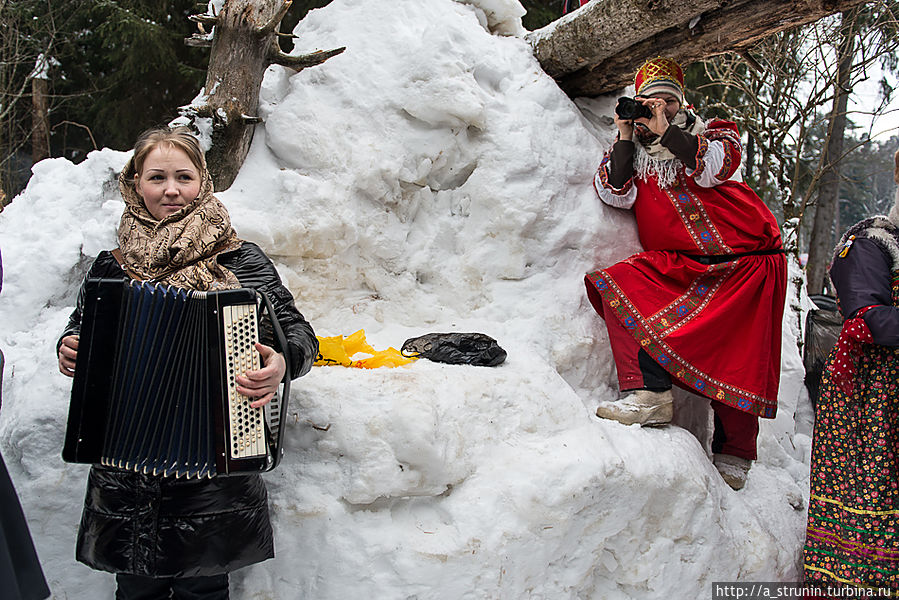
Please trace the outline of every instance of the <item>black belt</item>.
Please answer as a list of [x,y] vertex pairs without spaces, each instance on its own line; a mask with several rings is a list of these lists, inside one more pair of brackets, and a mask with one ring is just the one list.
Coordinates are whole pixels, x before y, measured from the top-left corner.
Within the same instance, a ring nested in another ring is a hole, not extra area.
[[785,253],[784,249],[772,249],[770,250],[762,250],[736,254],[706,255],[684,255],[689,258],[705,265],[718,264],[738,259],[745,256],[776,255]]

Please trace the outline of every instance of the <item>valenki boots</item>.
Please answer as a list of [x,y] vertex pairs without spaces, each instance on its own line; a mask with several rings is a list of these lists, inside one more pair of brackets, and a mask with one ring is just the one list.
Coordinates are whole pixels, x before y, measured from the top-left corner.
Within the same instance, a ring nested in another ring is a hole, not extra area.
[[670,422],[673,416],[673,396],[671,390],[660,392],[645,390],[636,390],[615,402],[601,403],[597,409],[596,413],[598,417],[613,420],[626,425],[637,424],[648,426],[664,425]]
[[713,463],[716,468],[726,483],[734,490],[739,490],[744,487],[752,462],[747,459],[727,454],[713,454]]

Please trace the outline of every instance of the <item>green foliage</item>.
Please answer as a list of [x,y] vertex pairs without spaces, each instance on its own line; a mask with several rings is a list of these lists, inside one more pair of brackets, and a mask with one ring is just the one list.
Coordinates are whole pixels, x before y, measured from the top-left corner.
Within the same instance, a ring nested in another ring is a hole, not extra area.
[[[79,33],[72,39],[61,61],[62,77],[54,78],[56,94],[66,99],[59,111],[70,121],[89,124],[99,145],[122,149],[130,148],[137,134],[148,127],[160,124],[175,116],[177,107],[190,102],[204,83],[209,51],[187,47],[183,40],[197,29],[187,18],[196,11],[196,2],[192,0],[161,1],[117,0],[102,0],[87,4],[79,14]],[[58,148],[62,151],[84,152],[85,147],[83,139],[80,148]]]
[[543,27],[562,16],[562,0],[521,0],[521,4],[527,11],[522,20],[523,26],[530,31],[534,31]]
[[848,153],[841,163],[842,183],[840,187],[840,198],[837,231],[841,231],[852,224],[873,215],[888,213],[893,203],[895,190],[894,175],[894,156],[899,147],[899,135],[884,141],[871,140],[866,137],[856,138],[852,136],[846,140],[847,147],[855,149]]
[[0,109],[0,156],[2,160],[4,189],[14,195],[24,182],[15,180],[15,172],[27,173],[31,116],[29,75],[39,53],[46,53],[60,63],[50,71],[51,153],[78,161],[96,147],[130,148],[139,132],[151,126],[162,124],[175,116],[179,106],[189,103],[203,85],[209,50],[190,48],[183,41],[196,31],[196,25],[188,20],[189,15],[202,11],[194,0],[10,0],[0,4],[0,25],[3,29],[4,55],[17,57],[0,65],[0,98],[6,111]]

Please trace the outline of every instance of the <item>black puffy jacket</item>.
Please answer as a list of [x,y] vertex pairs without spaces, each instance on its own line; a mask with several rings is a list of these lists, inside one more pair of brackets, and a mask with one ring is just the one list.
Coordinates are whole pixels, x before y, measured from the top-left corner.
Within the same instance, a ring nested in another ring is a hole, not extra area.
[[[141,474],[95,465],[91,469],[76,549],[77,560],[99,570],[155,577],[186,577],[216,575],[271,558],[274,552],[265,485],[260,475],[242,475],[196,480],[179,479]],[[282,284],[272,263],[258,246],[245,241],[238,250],[220,255],[219,262],[234,273],[242,285],[265,292],[271,300],[278,320],[288,341],[288,364],[294,378],[309,372],[318,351],[318,343],[311,327],[295,307],[292,295]],[[112,254],[104,251],[96,259],[86,276],[92,278],[117,278],[126,276]],[[83,297],[83,286],[76,307],[62,336],[79,334]]]

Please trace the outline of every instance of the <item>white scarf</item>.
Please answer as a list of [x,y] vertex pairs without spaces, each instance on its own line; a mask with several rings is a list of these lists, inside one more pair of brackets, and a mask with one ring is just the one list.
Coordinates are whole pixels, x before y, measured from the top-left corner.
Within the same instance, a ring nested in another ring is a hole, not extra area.
[[[659,187],[663,189],[670,187],[674,182],[683,163],[660,143],[660,135],[645,141],[636,134],[636,150],[634,160],[635,171],[638,177],[646,181],[653,176],[657,179]],[[705,122],[693,113],[688,113],[686,109],[680,109],[669,125],[678,127],[691,134],[696,135],[703,132],[706,127]]]

